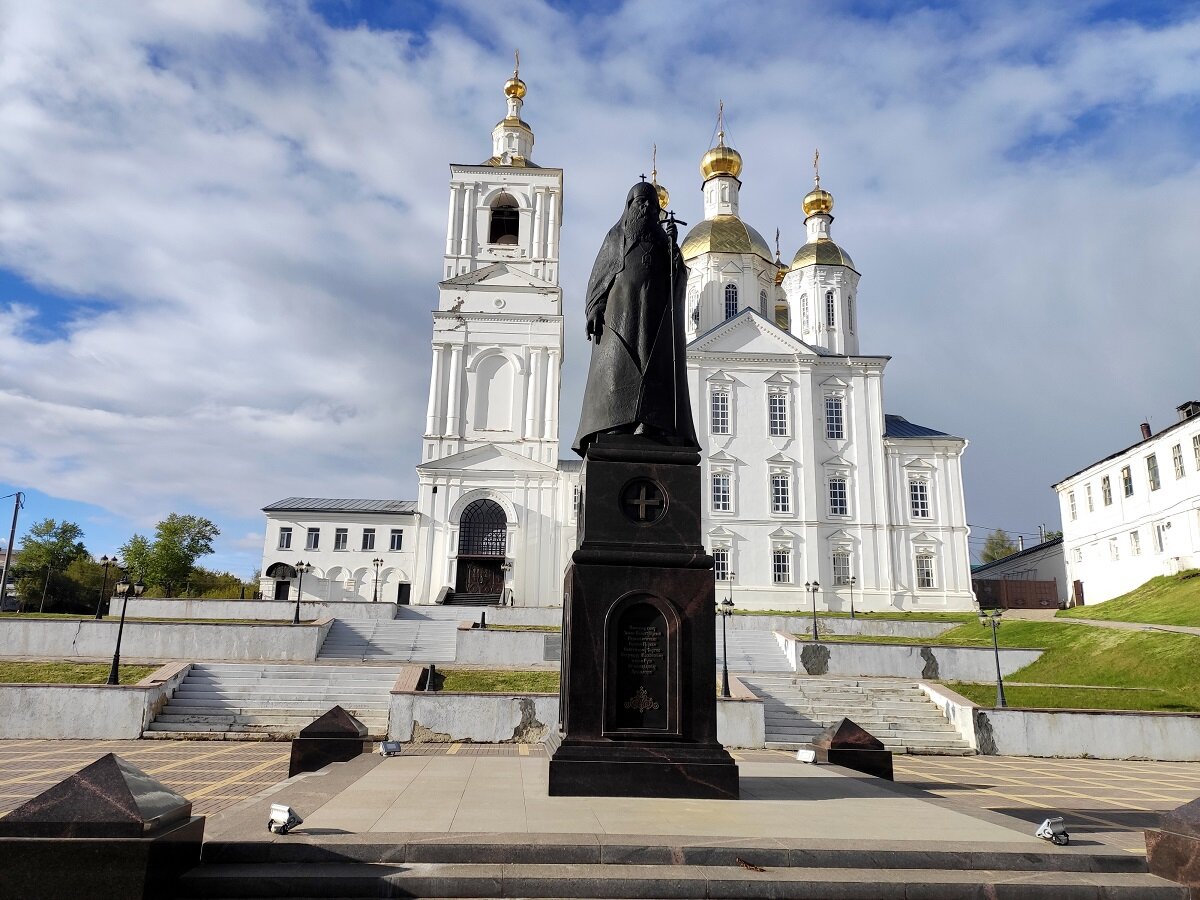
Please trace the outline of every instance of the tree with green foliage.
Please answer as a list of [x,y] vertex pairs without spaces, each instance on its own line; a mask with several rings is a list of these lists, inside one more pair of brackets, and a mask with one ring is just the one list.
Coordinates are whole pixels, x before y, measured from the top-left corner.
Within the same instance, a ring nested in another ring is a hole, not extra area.
[[1009,537],[1007,533],[1002,529],[997,528],[988,535],[980,556],[981,561],[986,564],[1018,552],[1018,547]]
[[48,609],[76,599],[73,584],[62,575],[71,563],[88,555],[82,540],[84,531],[75,523],[47,518],[35,523],[23,538],[14,569],[18,592],[24,609],[37,609],[45,598]]
[[137,533],[120,549],[126,569],[131,578],[142,580],[160,596],[176,596],[178,590],[184,587],[196,568],[195,563],[198,558],[213,552],[212,542],[220,533],[216,525],[205,517],[172,513],[165,519],[157,523],[153,540]]

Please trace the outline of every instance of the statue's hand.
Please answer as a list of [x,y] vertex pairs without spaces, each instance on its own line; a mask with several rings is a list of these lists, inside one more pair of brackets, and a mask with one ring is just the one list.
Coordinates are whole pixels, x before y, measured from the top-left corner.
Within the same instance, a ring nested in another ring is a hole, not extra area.
[[678,229],[676,222],[672,219],[668,219],[665,224],[665,230],[667,235],[673,243],[677,243]]
[[598,344],[603,330],[604,320],[604,312],[603,308],[597,308],[593,314],[588,319],[586,327],[587,336],[589,341],[594,337]]

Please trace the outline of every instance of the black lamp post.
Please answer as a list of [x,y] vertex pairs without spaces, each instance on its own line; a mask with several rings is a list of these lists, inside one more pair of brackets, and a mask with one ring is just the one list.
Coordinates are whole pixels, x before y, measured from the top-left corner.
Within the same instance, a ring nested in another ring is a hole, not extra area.
[[722,619],[723,664],[722,669],[722,697],[727,698],[731,697],[729,678],[729,674],[727,658],[727,641],[726,622],[729,616],[733,615],[734,604],[732,600],[732,587],[735,573],[729,572],[729,594],[720,604],[720,612]]
[[374,558],[372,561],[375,571],[375,577],[373,598],[372,602],[378,602],[378,588],[380,568],[384,564],[384,560],[381,558]]
[[111,666],[107,681],[108,685],[119,685],[119,666],[120,652],[128,598],[131,593],[135,598],[141,596],[145,590],[145,585],[141,579],[131,584],[127,577],[123,577],[114,587],[116,593],[122,600],[122,607],[117,639]]
[[1003,611],[999,609],[992,610],[990,614],[981,609],[979,619],[982,625],[991,627],[996,666],[997,692],[996,707],[1005,709],[1006,705],[999,655],[997,632]]
[[293,624],[300,624],[300,616],[303,580],[304,575],[312,570],[312,565],[301,561],[296,564],[295,568],[298,574],[298,579]]
[[111,558],[104,555],[100,561],[104,570],[103,574],[102,587],[98,600],[97,606],[94,618],[99,621],[102,617],[104,601],[106,600],[108,570],[110,566],[115,565],[117,561],[115,556]]
[[812,632],[812,637],[814,642],[819,640],[817,613],[816,596],[819,589],[819,581],[805,582],[805,590],[812,595],[812,615],[813,619]]
[[856,576],[850,576],[848,580],[850,591],[850,617],[853,621],[855,618],[854,595],[854,587],[856,583]]

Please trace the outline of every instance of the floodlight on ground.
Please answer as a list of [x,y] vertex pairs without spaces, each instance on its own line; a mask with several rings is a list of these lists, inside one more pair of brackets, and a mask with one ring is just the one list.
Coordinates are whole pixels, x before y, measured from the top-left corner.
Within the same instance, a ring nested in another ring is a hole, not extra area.
[[1070,840],[1063,817],[1051,817],[1044,820],[1035,833],[1037,837],[1051,842],[1059,846],[1066,846]]
[[815,762],[816,754],[814,750],[801,748],[802,749],[797,750],[796,759],[801,762],[810,763]]
[[286,834],[297,826],[303,824],[303,819],[291,808],[285,804],[272,804],[270,808],[270,816],[267,826],[269,831],[276,834]]
[[404,745],[399,741],[382,741],[379,746],[379,755],[386,757],[400,756]]

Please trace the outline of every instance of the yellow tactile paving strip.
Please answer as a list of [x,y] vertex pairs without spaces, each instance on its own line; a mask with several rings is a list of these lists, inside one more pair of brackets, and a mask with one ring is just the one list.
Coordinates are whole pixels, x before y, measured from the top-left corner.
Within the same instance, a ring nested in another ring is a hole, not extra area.
[[1141,830],[1157,825],[1158,814],[1200,797],[1200,763],[997,757],[894,757],[896,780],[963,804],[992,810],[1036,824],[1049,815],[1063,815],[1073,837],[1097,840],[1135,852],[1144,852]]
[[39,741],[0,741],[0,816],[8,812],[109,752],[116,754],[191,800],[194,814],[212,815],[286,778],[291,743],[259,742],[128,741]]

